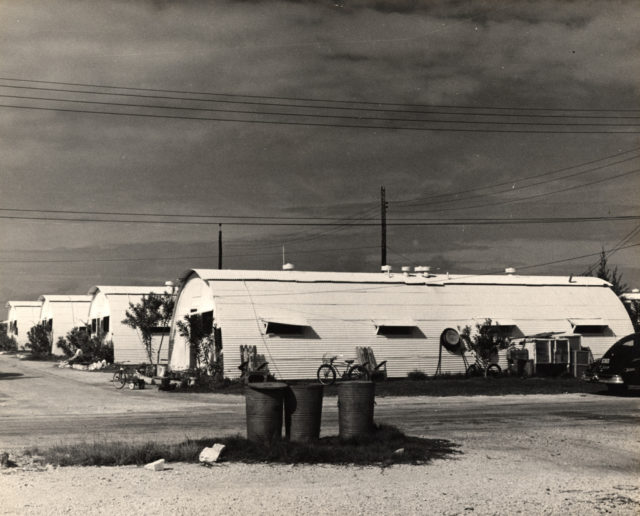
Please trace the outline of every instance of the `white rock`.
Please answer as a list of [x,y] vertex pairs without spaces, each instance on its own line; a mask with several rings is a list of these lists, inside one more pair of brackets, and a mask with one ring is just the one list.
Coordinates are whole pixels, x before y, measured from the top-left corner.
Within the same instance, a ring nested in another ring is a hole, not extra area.
[[405,450],[403,449],[405,448],[399,448],[393,452],[393,455],[403,455]]
[[220,456],[222,452],[226,446],[222,444],[217,443],[210,447],[205,447],[201,452],[199,456],[199,461],[208,464],[212,464],[218,461]]
[[156,471],[163,471],[165,468],[165,461],[164,459],[160,459],[156,461],[148,464],[144,466],[144,468],[149,470]]

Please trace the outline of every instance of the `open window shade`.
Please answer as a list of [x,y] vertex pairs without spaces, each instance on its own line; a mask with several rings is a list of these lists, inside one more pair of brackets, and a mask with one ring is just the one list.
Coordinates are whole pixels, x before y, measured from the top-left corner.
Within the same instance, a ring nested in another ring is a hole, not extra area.
[[374,322],[376,329],[376,334],[379,335],[395,336],[400,335],[412,335],[417,327],[415,321],[408,319],[403,320],[378,320]]
[[260,319],[265,334],[280,335],[302,335],[309,326],[307,320],[295,314],[285,313],[275,313],[271,314],[261,314]]
[[591,319],[568,319],[572,326],[572,332],[580,334],[603,334],[609,326],[605,320],[597,318],[593,318]]

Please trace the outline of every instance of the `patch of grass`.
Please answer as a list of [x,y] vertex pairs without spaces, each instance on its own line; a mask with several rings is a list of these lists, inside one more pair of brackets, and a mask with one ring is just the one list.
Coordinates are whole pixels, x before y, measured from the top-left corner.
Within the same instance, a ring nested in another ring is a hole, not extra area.
[[[32,448],[25,454],[42,456],[49,463],[60,466],[105,466],[142,465],[163,458],[168,462],[186,462],[197,463],[202,449],[215,443],[226,444],[222,457],[223,462],[298,464],[350,464],[363,465],[424,464],[459,454],[458,445],[447,440],[412,437],[391,426],[380,425],[370,435],[356,439],[342,440],[336,436],[323,438],[314,443],[292,443],[284,441],[274,443],[270,446],[254,443],[240,436],[212,439],[189,440],[176,444],[165,444],[150,442],[137,444],[124,442],[82,443],[71,445],[61,445],[45,449]],[[393,453],[402,448],[403,453]]]
[[[392,379],[376,383],[376,396],[381,397],[404,396],[434,396],[438,397],[459,396],[475,396],[479,395],[494,396],[513,394],[525,395],[530,394],[599,393],[604,389],[601,384],[586,382],[573,378],[549,377],[537,377],[523,378],[505,375],[493,378],[476,377],[468,378],[463,375],[445,375],[437,377],[429,377],[424,380]],[[337,396],[337,384],[325,388],[324,396]]]
[[416,369],[415,369],[411,371],[407,374],[407,376],[408,380],[415,381],[422,381],[427,379],[428,377],[426,373],[420,370]]

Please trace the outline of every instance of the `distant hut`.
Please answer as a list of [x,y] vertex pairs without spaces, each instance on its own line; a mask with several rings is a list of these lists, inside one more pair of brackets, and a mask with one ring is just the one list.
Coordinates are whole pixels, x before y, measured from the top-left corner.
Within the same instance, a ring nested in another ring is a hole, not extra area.
[[39,299],[42,304],[39,320],[47,326],[52,344],[51,352],[55,355],[64,355],[64,352],[57,345],[57,341],[59,337],[66,337],[67,333],[74,328],[86,326],[88,321],[88,313],[91,297],[84,295],[42,295]]
[[19,350],[24,350],[28,341],[27,336],[29,330],[39,322],[42,303],[41,301],[9,301],[5,304],[8,309],[7,330],[7,336],[16,339]]
[[[509,269],[506,275],[468,275],[430,274],[426,267],[413,272],[395,273],[352,273],[191,269],[182,274],[171,333],[170,366],[174,369],[186,369],[194,365],[189,343],[179,334],[176,323],[198,314],[219,340],[223,350],[225,375],[231,377],[239,375],[240,345],[253,345],[266,359],[273,374],[282,379],[313,378],[325,353],[341,354],[348,358],[355,358],[355,347],[370,347],[378,360],[387,360],[388,377],[403,377],[415,368],[433,375],[438,365],[441,333],[448,328],[460,328],[490,319],[512,337],[549,332],[580,333],[583,346],[589,346],[596,357],[601,356],[616,339],[633,331],[627,312],[606,281],[590,277],[519,276]],[[464,372],[464,364],[459,356],[443,353],[440,370],[452,373]]]
[[[112,342],[114,347],[114,362],[119,363],[131,363],[140,364],[149,362],[141,334],[136,330],[122,323],[130,303],[135,305],[141,302],[142,298],[150,294],[166,294],[172,291],[165,286],[94,286],[88,291],[91,298],[89,313],[90,326],[92,335],[104,334],[105,340]],[[169,328],[158,327],[154,331],[152,342],[154,362],[160,347],[160,362],[167,362],[169,343]]]

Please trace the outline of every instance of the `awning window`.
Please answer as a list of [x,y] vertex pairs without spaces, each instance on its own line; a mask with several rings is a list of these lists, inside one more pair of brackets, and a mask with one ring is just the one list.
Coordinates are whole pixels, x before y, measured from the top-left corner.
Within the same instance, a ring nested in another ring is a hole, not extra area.
[[517,327],[517,323],[514,320],[505,318],[496,318],[488,317],[484,318],[474,317],[473,320],[475,325],[476,324],[484,325],[487,319],[491,320],[491,326],[502,327],[508,328],[509,327]]
[[309,327],[307,320],[295,314],[283,313],[279,314],[261,315],[260,319],[264,333],[268,335],[283,336],[303,336]]
[[419,331],[414,320],[380,320],[374,322],[376,329],[376,334],[384,336],[411,336]]
[[282,323],[271,321],[264,321],[264,330],[265,334],[272,335],[303,335],[305,332],[306,326],[300,325]]
[[591,319],[568,319],[572,326],[573,333],[585,335],[601,335],[605,333],[609,327],[607,322],[602,319],[596,318]]

